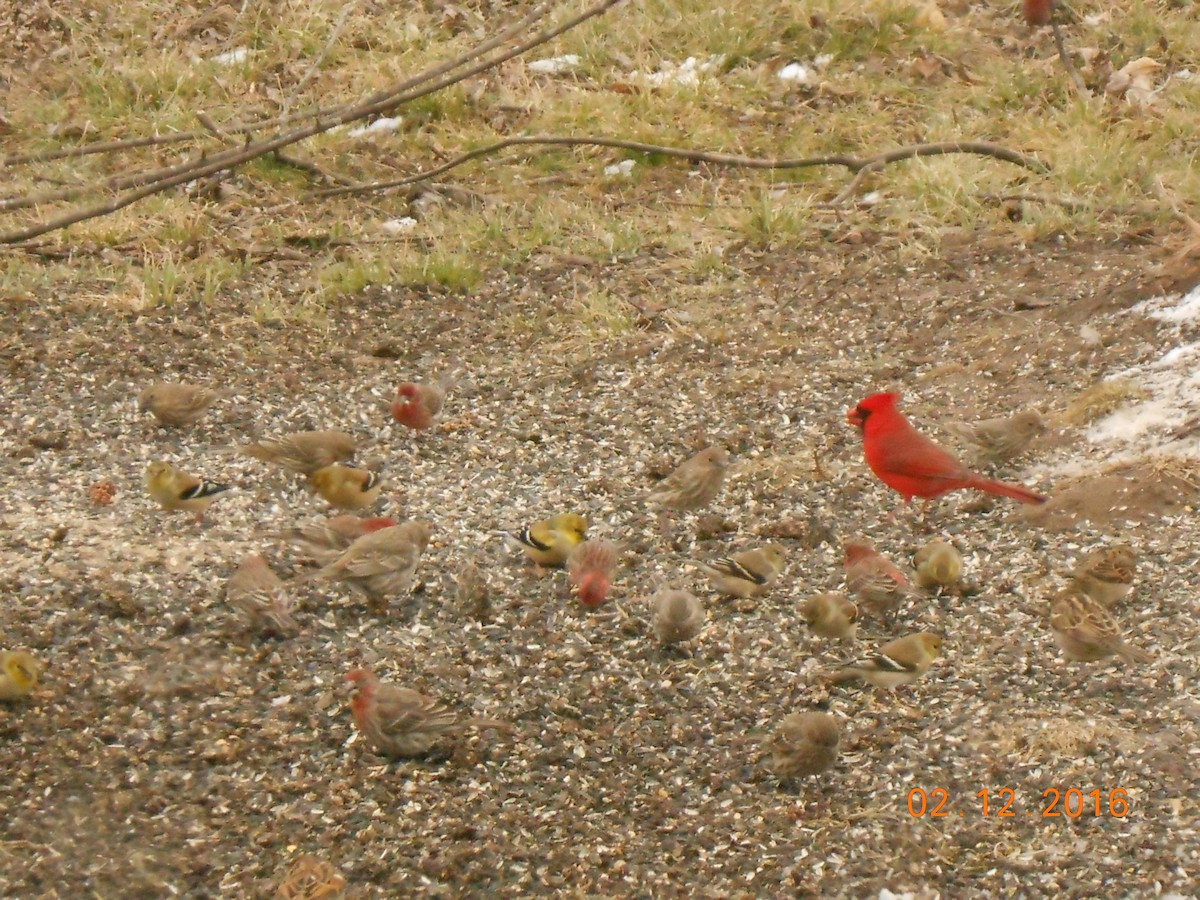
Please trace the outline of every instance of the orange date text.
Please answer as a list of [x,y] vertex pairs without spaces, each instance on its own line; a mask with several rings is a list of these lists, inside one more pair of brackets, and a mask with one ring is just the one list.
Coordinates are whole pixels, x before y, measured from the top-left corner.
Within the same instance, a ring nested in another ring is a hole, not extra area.
[[[1105,791],[1099,788],[1086,791],[1079,788],[1048,788],[1042,792],[1040,800],[1031,805],[1017,803],[1017,792],[1010,788],[991,789],[983,788],[976,792],[966,805],[973,814],[996,818],[1077,818],[1088,813],[1098,817],[1124,818],[1130,812],[1126,789],[1120,788]],[[967,815],[962,803],[952,803],[949,790],[943,788],[913,788],[908,792],[907,807],[909,814],[915,818],[941,818]]]

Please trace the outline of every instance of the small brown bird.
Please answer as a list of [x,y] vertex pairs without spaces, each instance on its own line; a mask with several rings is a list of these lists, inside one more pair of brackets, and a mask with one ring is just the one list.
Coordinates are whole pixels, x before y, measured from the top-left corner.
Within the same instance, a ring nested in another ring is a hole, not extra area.
[[346,680],[357,685],[358,689],[350,705],[358,730],[377,753],[390,758],[415,757],[425,755],[443,735],[472,727],[512,733],[514,729],[509,723],[487,718],[473,718],[458,722],[449,708],[414,690],[380,682],[374,674],[364,669],[356,669],[345,675]]
[[[422,520],[416,520],[369,533],[355,540],[336,560],[310,575],[300,577],[297,581],[320,580],[336,580],[346,585],[376,608],[385,608],[388,598],[406,593],[411,588],[416,569],[431,536],[432,523]],[[421,607],[419,599],[406,598],[400,613],[405,616],[415,616]]]
[[706,507],[715,500],[724,482],[729,464],[729,457],[721,446],[711,446],[690,457],[665,478],[648,496],[649,501],[663,508],[678,511],[693,511]]
[[320,565],[326,565],[336,560],[358,537],[397,524],[393,519],[384,517],[362,518],[348,514],[340,514],[322,520],[305,523],[270,535],[287,541],[295,545],[300,551]]
[[243,454],[262,461],[279,465],[290,471],[309,476],[318,470],[351,458],[357,449],[354,437],[344,432],[332,430],[319,431],[303,431],[272,438],[266,438],[241,448]]
[[711,562],[691,561],[709,575],[717,589],[723,594],[745,599],[766,593],[783,569],[786,561],[786,552],[780,545],[769,544],[762,547],[741,552],[729,557],[720,558]]
[[1051,601],[1049,624],[1055,641],[1068,660],[1086,662],[1097,661],[1114,655],[1129,663],[1147,663],[1151,658],[1147,653],[1126,643],[1121,634],[1117,621],[1100,603],[1074,588],[1067,588],[1056,595]]
[[652,624],[655,634],[661,642],[668,645],[687,642],[699,635],[707,619],[707,613],[702,602],[690,592],[682,590],[663,588],[656,592],[652,599],[653,605],[653,615]]
[[976,449],[979,461],[995,463],[1003,463],[1018,457],[1027,451],[1035,439],[1047,431],[1047,422],[1037,410],[1021,411],[1009,417],[997,417],[973,423],[952,423],[947,426],[947,430]]
[[382,490],[382,480],[380,476],[370,471],[336,463],[317,470],[308,476],[308,483],[326,502],[335,507],[352,510],[358,510],[370,507],[377,501]]
[[340,900],[344,895],[346,880],[330,862],[308,854],[295,858],[281,879],[273,896],[273,900]]
[[618,549],[614,543],[605,539],[590,539],[581,543],[573,549],[567,561],[568,576],[571,583],[576,586],[578,598],[584,606],[596,607],[602,604],[607,595],[618,560]]
[[831,767],[836,760],[840,741],[840,729],[836,718],[828,713],[814,711],[802,713],[794,713],[784,718],[768,744],[771,754],[770,767],[782,781],[819,774]]
[[1111,607],[1121,600],[1130,592],[1136,572],[1137,554],[1129,544],[1117,544],[1093,551],[1081,559],[1071,571],[1070,576],[1075,586],[1081,591],[1104,606]]
[[840,592],[826,592],[809,597],[800,607],[800,615],[813,633],[825,638],[840,640],[852,640],[856,637],[859,614],[856,605]]
[[915,581],[920,588],[931,590],[940,587],[952,587],[961,580],[964,566],[962,556],[956,548],[946,541],[936,539],[930,541],[918,550],[913,559],[916,570]]
[[211,482],[177,469],[166,461],[156,461],[149,464],[146,474],[147,493],[165,510],[182,510],[194,512],[199,523],[203,518],[203,513],[219,494],[229,490],[229,485]]
[[242,558],[238,568],[228,581],[226,587],[226,598],[228,603],[243,619],[254,632],[262,634],[272,634],[282,637],[293,636],[300,628],[290,614],[295,601],[286,591],[283,583],[260,554],[251,553]]
[[156,382],[143,390],[139,396],[139,410],[150,411],[161,424],[176,427],[189,426],[195,424],[221,395],[195,385],[166,382]]
[[480,566],[477,559],[472,558],[460,571],[456,580],[456,600],[460,608],[477,621],[485,623],[491,619],[491,588],[486,575]]
[[943,644],[943,638],[935,634],[923,632],[908,635],[890,642],[874,653],[839,670],[830,676],[830,681],[839,682],[859,678],[879,688],[891,689],[911,683],[927,671],[937,657]]
[[844,547],[845,589],[856,597],[870,610],[877,612],[892,612],[905,602],[919,595],[899,568],[877,551],[866,541],[847,543]]

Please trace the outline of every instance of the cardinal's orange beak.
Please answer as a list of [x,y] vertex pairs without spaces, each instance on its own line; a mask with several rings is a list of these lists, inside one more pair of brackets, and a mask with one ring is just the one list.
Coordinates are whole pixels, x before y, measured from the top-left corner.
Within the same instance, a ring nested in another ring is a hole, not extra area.
[[864,423],[864,419],[857,406],[846,413],[846,421],[850,424],[861,430]]

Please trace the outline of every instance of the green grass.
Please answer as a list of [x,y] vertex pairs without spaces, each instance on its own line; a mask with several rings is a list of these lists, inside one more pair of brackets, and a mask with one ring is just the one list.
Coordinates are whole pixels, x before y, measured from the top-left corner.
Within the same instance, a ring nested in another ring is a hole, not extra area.
[[[763,157],[874,153],[912,142],[959,139],[988,140],[1044,158],[1054,169],[1043,177],[998,161],[967,155],[897,163],[866,179],[860,192],[879,191],[881,203],[841,210],[842,227],[875,230],[927,254],[941,228],[1010,232],[1015,242],[1049,234],[1110,239],[1142,227],[1169,228],[1172,202],[1185,209],[1200,192],[1194,118],[1200,83],[1171,80],[1148,113],[1104,94],[1105,71],[1081,67],[1094,95],[1080,102],[1057,60],[1050,34],[1021,24],[1016,2],[943,6],[945,28],[925,20],[917,0],[764,0],[755,4],[714,4],[705,0],[631,1],[530,53],[530,59],[577,52],[582,66],[564,77],[536,76],[519,60],[396,111],[405,121],[399,132],[352,139],[346,130],[321,136],[290,152],[357,181],[396,178],[510,134],[596,134]],[[720,278],[727,265],[715,249],[739,238],[754,246],[803,245],[827,234],[830,218],[822,208],[851,178],[837,167],[773,172],[690,164],[654,154],[629,154],[604,148],[524,147],[462,166],[439,179],[478,198],[469,206],[443,203],[426,210],[413,237],[422,243],[354,246],[356,239],[377,239],[381,222],[410,213],[406,191],[316,200],[307,195],[325,184],[267,157],[230,178],[220,202],[171,192],[48,237],[53,242],[125,248],[113,277],[135,304],[221,303],[236,287],[263,320],[318,321],[337,299],[379,284],[430,285],[465,294],[479,290],[491,271],[569,255],[619,261],[657,247],[673,277]],[[66,51],[12,84],[6,100],[7,154],[134,136],[200,130],[198,110],[221,123],[353,100],[459,53],[503,27],[505,12],[487,20],[471,5],[459,21],[420,4],[393,18],[352,10],[332,42],[342,5],[306,0],[268,9],[257,5],[172,10],[141,0],[113,9],[90,0],[68,0],[55,7],[71,38]],[[1114,69],[1144,54],[1166,64],[1159,77],[1197,64],[1200,28],[1193,3],[1141,0],[1119,11],[1098,0],[1079,0],[1064,31],[1069,48],[1105,50]],[[222,148],[216,139],[6,168],[7,194],[92,183]],[[87,279],[86,269],[27,257],[0,268],[0,289],[13,296],[34,296]],[[281,280],[238,250],[278,246],[297,234],[312,235],[306,268]],[[723,59],[698,85],[647,86],[637,75],[689,57]],[[1019,191],[1081,199],[1096,211],[1072,212],[1052,203],[1028,204],[1020,222],[1009,221],[989,196]],[[820,53],[832,57],[813,86],[785,85],[774,73],[789,60],[809,63]],[[69,207],[53,203],[4,217],[8,229]],[[637,161],[631,178],[604,178],[603,166],[627,157]],[[619,331],[628,325],[617,310],[600,311],[586,320]],[[240,47],[254,51],[240,64],[216,65],[214,55]],[[912,64],[921,53],[946,62],[933,76]]]

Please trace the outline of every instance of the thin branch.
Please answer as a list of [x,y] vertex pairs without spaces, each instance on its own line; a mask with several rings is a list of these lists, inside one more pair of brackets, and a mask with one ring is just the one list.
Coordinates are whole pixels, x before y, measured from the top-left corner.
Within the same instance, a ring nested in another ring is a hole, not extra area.
[[435,168],[398,179],[349,187],[330,188],[312,193],[309,197],[316,198],[369,193],[427,181],[475,159],[494,154],[510,147],[526,145],[602,146],[725,166],[767,170],[783,170],[822,166],[840,166],[858,174],[850,187],[857,187],[863,174],[900,160],[954,153],[968,153],[993,157],[1045,175],[1050,167],[1035,158],[986,142],[954,142],[910,145],[865,158],[845,155],[776,159],[760,158],[666,146],[599,136],[581,136],[532,135],[509,138],[462,154]]
[[307,70],[285,100],[283,111],[284,116],[289,113],[292,102],[301,94],[317,71],[327,55],[343,29],[349,14],[357,5],[356,0],[351,0],[344,5],[324,46]]
[[[382,92],[327,119],[320,117],[311,125],[270,139],[248,144],[240,150],[223,152],[211,158],[202,158],[189,165],[172,166],[159,171],[162,176],[124,195],[94,206],[77,209],[18,231],[0,235],[0,243],[17,243],[83,221],[112,213],[152,195],[189,181],[206,177],[219,171],[233,169],[257,158],[349,122],[388,112],[413,100],[434,93],[501,64],[551,40],[589,19],[604,13],[621,0],[602,0],[561,24],[538,33],[498,55],[470,66],[460,72],[443,77],[418,89],[407,89],[407,85],[429,81],[430,72],[443,71],[446,64],[403,83],[390,92]],[[521,21],[525,23],[545,15],[548,4],[542,3]],[[501,41],[498,35],[480,46],[489,49]],[[478,46],[467,58],[478,58],[482,53]],[[151,173],[144,173],[139,179],[151,178]],[[517,30],[515,25],[506,34]]]
[[[225,134],[245,134],[282,126],[309,119],[319,120],[332,118],[344,112],[412,88],[424,82],[448,73],[506,43],[544,17],[549,10],[550,2],[543,2],[534,7],[528,14],[491,38],[436,66],[378,92],[355,104],[341,103],[326,108],[318,107],[269,119],[245,123],[229,123],[220,127]],[[100,143],[5,158],[0,163],[0,167],[68,158],[188,141],[208,137],[206,130]],[[109,184],[108,188],[118,190],[145,182],[144,178],[165,177],[166,169],[141,174],[142,181],[123,185]],[[85,190],[76,188],[70,195],[41,195],[36,203],[73,199]],[[5,206],[5,201],[0,200],[0,211],[22,208],[15,206]]]
[[1055,43],[1059,57],[1074,86],[1077,93],[1081,99],[1087,100],[1090,95],[1079,74],[1072,62],[1066,48],[1060,25],[1056,22],[1052,22],[1051,26]]

